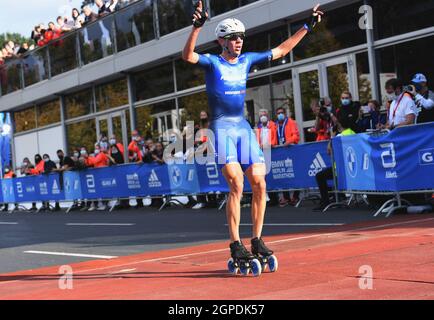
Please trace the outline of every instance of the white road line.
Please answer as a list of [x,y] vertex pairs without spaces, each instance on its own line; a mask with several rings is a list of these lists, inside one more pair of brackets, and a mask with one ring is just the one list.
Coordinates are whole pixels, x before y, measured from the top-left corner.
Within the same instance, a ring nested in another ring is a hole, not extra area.
[[102,259],[113,259],[118,257],[116,256],[96,255],[86,254],[73,253],[59,252],[38,251],[24,251],[24,253],[39,254],[48,255],[65,256],[80,257],[84,257]]
[[[263,225],[266,226],[341,226],[346,224],[344,223],[267,223]],[[241,223],[240,226],[252,226],[252,224],[246,223]],[[228,226],[228,224],[225,224],[225,226]]]
[[137,224],[133,223],[67,223],[64,225],[71,226],[133,226]]
[[18,225],[18,222],[0,222],[0,225]]

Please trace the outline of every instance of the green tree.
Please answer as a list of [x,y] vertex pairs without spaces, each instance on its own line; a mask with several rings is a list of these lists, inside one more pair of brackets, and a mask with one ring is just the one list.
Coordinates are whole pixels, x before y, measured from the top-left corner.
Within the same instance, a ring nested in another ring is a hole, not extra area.
[[0,34],[0,47],[3,47],[5,43],[9,42],[7,41],[12,41],[15,43],[21,44],[25,42],[26,42],[30,45],[33,44],[33,41],[29,38],[22,35],[18,33],[12,33],[8,32],[6,33]]

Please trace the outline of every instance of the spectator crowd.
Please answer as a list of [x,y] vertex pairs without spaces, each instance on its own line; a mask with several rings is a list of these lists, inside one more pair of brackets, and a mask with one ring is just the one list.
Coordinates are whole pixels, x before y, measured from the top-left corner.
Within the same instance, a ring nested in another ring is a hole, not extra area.
[[31,39],[35,44],[30,44],[28,42],[16,43],[12,40],[6,41],[1,49],[0,56],[0,65],[9,59],[22,57],[26,52],[31,51],[37,47],[42,47],[54,40],[60,38],[67,33],[85,26],[89,23],[93,22],[128,5],[137,1],[138,0],[94,0],[97,12],[93,10],[90,4],[84,5],[81,9],[73,8],[70,16],[58,16],[55,21],[51,21],[46,25],[42,23],[39,24],[34,27],[31,33]]
[[[315,136],[314,141],[326,141],[338,135],[345,135],[382,130],[391,130],[403,126],[434,121],[434,93],[428,89],[426,76],[418,72],[407,87],[400,79],[389,79],[385,85],[386,96],[384,109],[377,100],[369,100],[362,104],[354,100],[350,91],[344,91],[340,94],[340,106],[332,106],[332,99],[325,97],[311,101],[311,109],[315,116],[315,125],[307,131]],[[94,150],[88,150],[84,147],[74,148],[69,156],[61,150],[57,150],[58,164],[54,163],[47,154],[34,156],[34,163],[25,157],[19,170],[21,175],[34,175],[90,168],[98,168],[129,163],[148,163],[164,164],[167,156],[162,142],[155,142],[149,133],[144,137],[136,130],[132,130],[130,143],[126,148],[116,136],[108,137],[103,133],[94,146]],[[278,107],[272,116],[266,108],[258,111],[259,122],[254,127],[260,147],[287,148],[300,143],[300,135],[297,123],[293,118],[291,112],[283,107]],[[195,126],[194,132],[190,133],[186,129],[182,134],[182,150],[174,150],[169,156],[186,160],[197,154],[206,156],[209,150],[207,131],[209,123],[209,117],[207,111],[200,111],[200,123]],[[200,209],[206,207],[218,207],[223,199],[219,194],[189,196],[188,206],[194,209]],[[322,210],[330,203],[327,181],[333,178],[332,168],[327,168],[316,175],[322,201],[316,210]],[[296,205],[299,201],[299,191],[287,192],[279,192],[269,193],[269,206],[278,205],[282,207],[289,205]],[[107,209],[108,202],[100,200],[88,202],[84,200],[78,200],[74,205],[77,209],[90,211]],[[117,208],[129,208],[129,199],[117,200]],[[5,167],[4,179],[13,178],[15,174],[10,167]],[[249,195],[244,195],[242,206],[249,206],[250,200]],[[151,205],[159,206],[163,203],[163,199],[154,198]],[[42,203],[40,210],[50,210],[49,203]],[[170,144],[176,141],[179,137],[173,133],[169,140]],[[143,199],[137,199],[137,207],[143,207]],[[193,138],[195,143],[191,146],[186,142]],[[61,210],[57,202],[53,210]],[[9,209],[7,204],[3,208],[4,212]],[[327,152],[331,155],[331,143]],[[31,210],[37,210],[34,203]]]

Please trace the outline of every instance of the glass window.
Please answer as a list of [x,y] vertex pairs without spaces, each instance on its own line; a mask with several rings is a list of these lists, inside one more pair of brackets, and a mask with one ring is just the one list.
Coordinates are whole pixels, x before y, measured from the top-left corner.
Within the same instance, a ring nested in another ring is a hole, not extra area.
[[92,119],[84,121],[70,124],[66,125],[67,136],[68,148],[70,150],[84,146],[89,153],[93,152],[95,143],[97,139],[96,134],[96,130],[95,119]]
[[33,105],[32,107],[19,111],[14,112],[13,115],[15,126],[15,132],[17,133],[33,129],[37,128],[36,127],[36,113],[35,108]]
[[127,79],[126,78],[107,84],[101,85],[96,87],[96,108],[97,112],[117,107],[128,104],[128,96]]
[[339,64],[327,67],[327,80],[328,84],[329,96],[332,101],[333,106],[337,107],[341,105],[340,97],[343,91],[348,91],[349,89],[348,77],[347,64]]
[[[248,52],[261,52],[269,50],[269,45],[268,32],[261,32],[263,33],[251,34],[247,33],[243,45],[243,53]],[[267,61],[256,65],[252,65],[250,72],[254,72],[254,70],[259,70],[268,68],[271,62]]]
[[[283,42],[288,39],[289,35],[288,34],[288,24],[287,26],[286,24],[282,26],[269,31],[270,43],[270,47],[268,48],[272,49],[278,46]],[[290,53],[288,53],[288,55],[280,59],[272,61],[270,65],[275,66],[288,63],[290,62]]]
[[182,129],[186,124],[186,121],[194,121],[197,125],[200,120],[200,112],[205,111],[209,112],[208,98],[206,92],[198,93],[178,98],[178,105],[180,110],[181,116],[181,125]]
[[416,0],[410,2],[402,0],[383,0],[381,1],[369,1],[371,6],[373,7],[374,23],[373,29],[376,39],[380,39],[398,35],[417,30],[433,26],[434,6],[434,1]]
[[154,140],[158,140],[165,131],[173,127],[172,124],[174,119],[172,119],[172,111],[176,109],[175,100],[166,101],[136,108],[136,121],[137,125],[136,128],[144,137],[148,136],[152,136]]
[[[387,80],[391,78],[398,77],[402,79],[405,84],[410,84],[411,80],[416,73],[423,73],[428,79],[429,85],[434,73],[434,61],[432,58],[434,55],[434,47],[432,44],[434,40],[434,36],[431,36],[379,49],[376,50],[377,60],[380,88],[383,98],[385,95],[385,91],[384,87]],[[431,85],[431,90],[433,90]]]
[[271,91],[272,89],[272,115],[270,115],[274,120],[276,116],[275,112],[278,108],[282,107],[291,112],[292,118],[295,119],[295,109],[293,93],[292,71],[285,71],[271,76],[272,82]]
[[168,63],[141,72],[135,75],[135,83],[136,101],[144,100],[150,98],[155,97],[174,92],[173,72],[172,63]]
[[212,16],[215,16],[223,13],[251,3],[258,1],[259,0],[224,0],[226,1],[218,0],[210,0],[210,4],[211,8]]
[[55,123],[57,123],[61,121],[60,109],[60,103],[59,99],[43,104],[39,105],[36,107],[37,113],[37,121],[38,127],[41,127]]
[[[299,60],[327,53],[361,44],[366,42],[366,31],[358,27],[358,22],[361,16],[358,12],[359,8],[363,3],[361,0],[356,3],[329,11],[320,24],[315,28],[315,32],[308,34],[293,50],[295,60]],[[308,21],[308,17],[298,22],[291,24],[291,33],[294,34]],[[340,17],[337,19],[332,17]]]
[[76,34],[71,34],[68,36],[66,36],[49,44],[48,47],[50,58],[51,76],[55,76],[62,73],[72,70],[78,67],[76,51]]
[[191,17],[193,11],[192,0],[158,0],[158,12],[160,35],[162,36],[183,28],[192,24]]
[[370,100],[372,99],[372,90],[370,78],[370,72],[369,67],[368,54],[365,52],[356,55],[357,72],[358,78],[358,85],[359,99],[362,104],[366,104]]
[[120,51],[133,47],[151,40],[155,38],[153,20],[153,0],[143,0],[131,6],[119,13],[115,15],[116,30],[117,50]]
[[301,89],[302,111],[303,115],[303,121],[315,120],[316,117],[311,108],[312,102],[319,99],[320,95],[319,86],[319,77],[318,70],[311,70],[313,71],[304,72],[299,74],[300,83]]
[[21,89],[22,88],[21,81],[21,74],[22,66],[21,59],[11,59],[13,60],[8,60],[3,63],[0,67],[1,75],[0,73],[1,85],[1,89],[2,95],[5,95]]
[[182,60],[178,60],[175,62],[176,72],[177,86],[177,90],[179,91],[190,88],[205,84],[205,73],[204,69],[196,65],[191,64]]
[[259,109],[267,109],[271,115],[272,113],[271,101],[270,82],[270,76],[265,76],[263,77],[257,78],[247,81],[247,86],[245,102],[245,108],[246,106],[245,114],[247,118],[251,125],[255,125],[259,120]]
[[86,115],[93,111],[93,94],[91,88],[83,91],[66,96],[65,101],[65,113],[66,119],[70,119],[76,117]]
[[114,19],[112,14],[106,17],[95,22],[89,24],[85,27],[80,30],[79,35],[81,54],[82,63],[87,64],[113,54],[113,29]]
[[43,49],[38,49],[27,55],[23,58],[24,80],[25,86],[29,86],[36,83],[41,81],[47,79],[48,75],[47,53],[46,48],[41,48]]

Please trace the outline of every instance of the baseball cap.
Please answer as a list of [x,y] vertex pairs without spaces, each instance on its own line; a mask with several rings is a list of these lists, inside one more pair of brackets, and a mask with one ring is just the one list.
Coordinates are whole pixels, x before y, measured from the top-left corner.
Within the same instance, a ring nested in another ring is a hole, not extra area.
[[416,73],[412,80],[413,83],[418,83],[427,82],[426,76],[421,73],[417,73],[417,75]]

